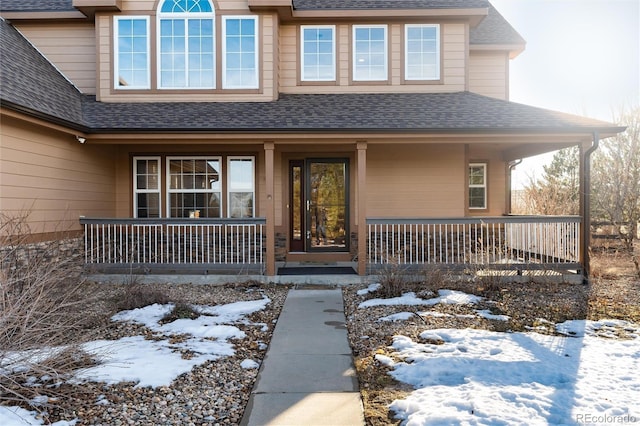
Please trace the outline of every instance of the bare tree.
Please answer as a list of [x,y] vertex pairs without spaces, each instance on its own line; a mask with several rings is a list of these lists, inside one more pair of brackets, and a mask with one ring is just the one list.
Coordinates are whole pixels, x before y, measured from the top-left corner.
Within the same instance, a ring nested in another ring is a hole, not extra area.
[[550,164],[543,166],[543,176],[538,180],[531,178],[529,183],[524,189],[524,200],[525,212],[529,214],[554,215],[567,215],[579,213],[579,152],[577,146],[556,151]]
[[638,236],[638,223],[640,219],[640,107],[629,111],[622,111],[615,120],[618,124],[627,126],[627,130],[611,138],[605,139],[601,142],[600,149],[594,154],[592,184],[593,198],[592,210],[594,218],[610,222],[615,228],[626,250],[630,255],[640,278],[640,256],[634,249],[634,244]]

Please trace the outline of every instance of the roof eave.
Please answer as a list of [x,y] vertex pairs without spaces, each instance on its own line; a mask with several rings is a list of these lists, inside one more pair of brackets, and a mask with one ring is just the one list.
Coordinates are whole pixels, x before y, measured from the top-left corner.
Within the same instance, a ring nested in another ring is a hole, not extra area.
[[445,8],[423,9],[394,9],[390,8],[380,9],[309,9],[295,10],[291,0],[248,0],[249,8],[253,11],[276,11],[283,22],[297,21],[310,19],[317,20],[352,20],[355,15],[361,20],[383,18],[407,18],[405,17],[452,19],[462,19],[469,20],[471,25],[475,26],[489,13],[488,8]]
[[505,51],[509,52],[509,58],[513,59],[523,52],[526,46],[526,43],[495,44],[477,44],[471,43],[469,47],[471,51],[482,51],[486,52],[493,51]]
[[90,129],[86,126],[77,122],[67,120],[42,112],[2,99],[0,101],[0,110],[7,110],[39,120],[71,130],[84,133],[88,133]]
[[369,134],[378,135],[403,133],[408,134],[468,135],[484,136],[489,135],[533,135],[540,136],[553,135],[574,136],[578,138],[591,137],[594,133],[598,133],[599,137],[604,139],[625,131],[626,127],[612,126],[614,127],[569,126],[567,127],[528,128],[522,127],[497,127],[463,128],[353,128],[347,129],[325,128],[253,128],[249,129],[229,128],[212,128],[204,129],[182,128],[139,128],[135,129],[129,128],[92,128],[87,131],[88,134],[120,134],[127,133],[150,134],[203,134],[208,133],[231,134],[303,134],[308,135],[313,134],[317,135],[322,134]]
[[11,21],[48,20],[76,20],[80,19],[82,20],[87,19],[87,16],[78,10],[70,10],[68,11],[4,11],[0,12],[1,16],[6,20]]

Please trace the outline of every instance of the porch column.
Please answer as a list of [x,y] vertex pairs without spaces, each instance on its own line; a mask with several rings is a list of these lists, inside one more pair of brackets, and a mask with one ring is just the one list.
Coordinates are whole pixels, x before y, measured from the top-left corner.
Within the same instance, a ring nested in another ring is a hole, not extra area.
[[266,241],[266,275],[271,276],[275,276],[275,208],[274,195],[275,191],[274,180],[274,142],[264,142],[265,158],[266,192]]
[[367,193],[366,184],[366,156],[367,142],[363,141],[357,141],[357,199],[356,204],[357,208],[358,236],[358,246],[357,250],[358,260],[358,275],[366,275],[367,260],[366,255],[367,234],[366,219],[367,215],[366,208],[366,197]]
[[599,147],[599,133],[594,131],[593,136],[592,144],[580,144],[580,151],[579,177],[580,187],[580,202],[581,228],[580,249],[581,253],[580,260],[584,269],[583,274],[586,280],[588,280],[590,269],[590,257],[589,253],[591,238],[591,232],[590,228],[591,218],[591,154]]

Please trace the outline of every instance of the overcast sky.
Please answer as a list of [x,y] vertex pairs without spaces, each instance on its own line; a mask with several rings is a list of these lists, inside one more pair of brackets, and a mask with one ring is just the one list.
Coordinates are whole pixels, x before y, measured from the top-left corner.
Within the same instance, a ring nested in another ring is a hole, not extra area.
[[[640,107],[640,0],[489,0],[523,37],[527,43],[524,52],[510,62],[510,100],[544,108],[610,121],[624,108]],[[550,161],[552,153],[525,160],[514,172],[513,179],[516,188],[528,183],[531,176],[539,177],[542,172],[541,165]]]

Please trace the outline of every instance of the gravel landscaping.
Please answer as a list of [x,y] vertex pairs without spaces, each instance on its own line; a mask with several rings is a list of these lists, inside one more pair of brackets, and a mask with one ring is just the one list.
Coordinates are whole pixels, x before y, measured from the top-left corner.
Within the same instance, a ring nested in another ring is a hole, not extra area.
[[[214,306],[269,298],[265,308],[249,315],[247,321],[234,323],[247,337],[230,340],[235,353],[196,366],[166,386],[151,387],[139,386],[134,381],[108,384],[89,381],[81,384],[56,383],[55,394],[41,407],[43,424],[58,421],[76,421],[75,425],[239,425],[258,371],[257,366],[264,357],[274,328],[290,286],[253,283],[220,286],[171,284],[152,285],[87,283],[85,292],[89,300],[76,314],[83,318],[83,341],[103,339],[114,341],[125,337],[144,336],[148,340],[160,339],[158,334],[141,324],[111,320],[114,314],[128,308],[127,304],[178,303]],[[427,316],[407,313],[423,310],[420,306],[384,305],[359,309],[360,303],[380,296],[366,291],[365,285],[343,287],[345,315],[365,409],[367,425],[399,424],[388,411],[389,403],[410,394],[411,387],[391,379],[388,368],[375,360],[376,355],[387,356],[394,335],[403,335],[417,341],[425,329],[481,329],[500,332],[535,330],[544,332],[545,321],[558,323],[571,319],[619,318],[640,323],[640,281],[628,276],[621,278],[602,277],[592,280],[590,285],[546,283],[506,284],[490,279],[445,280],[439,276],[437,280],[417,285],[407,284],[405,291],[414,291],[417,298],[435,298],[443,288],[483,298],[474,304],[438,304],[429,308],[434,312]],[[401,321],[379,321],[402,312],[406,318]],[[186,359],[194,355],[188,350],[182,350],[181,356]],[[245,366],[247,359],[257,362],[253,369]],[[171,338],[179,342],[183,337],[176,335]],[[507,320],[495,320],[503,315]]]

